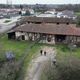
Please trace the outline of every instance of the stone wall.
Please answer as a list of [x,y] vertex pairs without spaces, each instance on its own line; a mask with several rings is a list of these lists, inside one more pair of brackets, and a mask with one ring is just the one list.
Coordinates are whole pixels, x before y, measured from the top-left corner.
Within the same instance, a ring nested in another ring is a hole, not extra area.
[[[37,33],[33,33],[21,32],[15,32],[16,38],[17,39],[23,35],[24,35],[25,39],[25,40],[29,40],[34,41],[38,39],[40,39],[40,43],[55,44],[55,39],[54,35],[50,35],[46,35],[45,39],[41,38],[41,34]],[[48,41],[48,37],[50,37],[51,36],[51,41]],[[21,38],[20,40],[22,40]]]

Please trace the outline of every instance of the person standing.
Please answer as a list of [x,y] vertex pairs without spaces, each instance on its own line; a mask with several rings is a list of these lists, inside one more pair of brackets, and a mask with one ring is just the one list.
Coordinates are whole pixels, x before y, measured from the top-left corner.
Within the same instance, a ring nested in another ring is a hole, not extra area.
[[46,56],[46,51],[44,51],[44,55]]
[[42,55],[43,51],[44,50],[40,50],[40,54]]

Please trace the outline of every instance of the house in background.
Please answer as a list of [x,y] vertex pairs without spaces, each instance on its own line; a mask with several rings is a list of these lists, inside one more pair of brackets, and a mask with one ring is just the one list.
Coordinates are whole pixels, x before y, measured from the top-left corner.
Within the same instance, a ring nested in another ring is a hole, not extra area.
[[51,13],[45,13],[41,14],[35,16],[37,17],[56,17],[56,15]]
[[54,14],[56,13],[56,10],[54,9],[50,9],[52,10],[49,10],[43,13],[46,13],[49,14],[47,13]]
[[0,10],[0,18],[10,18],[14,17],[19,16],[19,13],[20,9],[7,9],[9,8],[5,9],[3,8],[1,9]]
[[46,11],[43,13],[36,15],[36,17],[56,17],[56,10],[55,9],[51,9],[51,10]]
[[34,15],[34,10],[32,9],[22,9],[21,12],[22,16],[29,16]]
[[57,11],[54,9],[47,11],[43,13],[37,14],[36,17],[52,17],[56,18],[54,17],[61,18],[69,18],[76,19],[77,17],[74,13],[73,11],[67,10],[61,11]]
[[61,17],[65,18],[69,18],[76,19],[76,16],[73,11],[67,10],[65,10],[57,13],[57,17],[61,18]]

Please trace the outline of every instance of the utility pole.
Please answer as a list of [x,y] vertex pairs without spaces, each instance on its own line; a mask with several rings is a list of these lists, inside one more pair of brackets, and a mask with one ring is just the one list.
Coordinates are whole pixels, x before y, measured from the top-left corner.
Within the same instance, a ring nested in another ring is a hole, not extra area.
[[7,10],[6,8],[7,14],[9,17],[8,13],[8,10],[12,8],[12,0],[6,0]]
[[7,0],[6,3],[9,8],[9,6],[10,4],[12,8],[12,0]]
[[6,6],[7,16],[8,14],[8,0],[6,0],[6,2],[7,8]]

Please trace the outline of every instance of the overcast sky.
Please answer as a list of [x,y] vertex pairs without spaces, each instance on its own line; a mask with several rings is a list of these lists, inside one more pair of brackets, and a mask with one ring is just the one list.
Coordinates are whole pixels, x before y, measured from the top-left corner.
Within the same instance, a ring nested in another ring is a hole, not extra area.
[[[37,4],[35,3],[42,4],[80,4],[80,0],[12,0],[12,1],[13,4]],[[2,0],[0,0],[0,3],[7,3],[7,0]],[[12,2],[10,2],[11,0],[8,0],[10,3]]]

